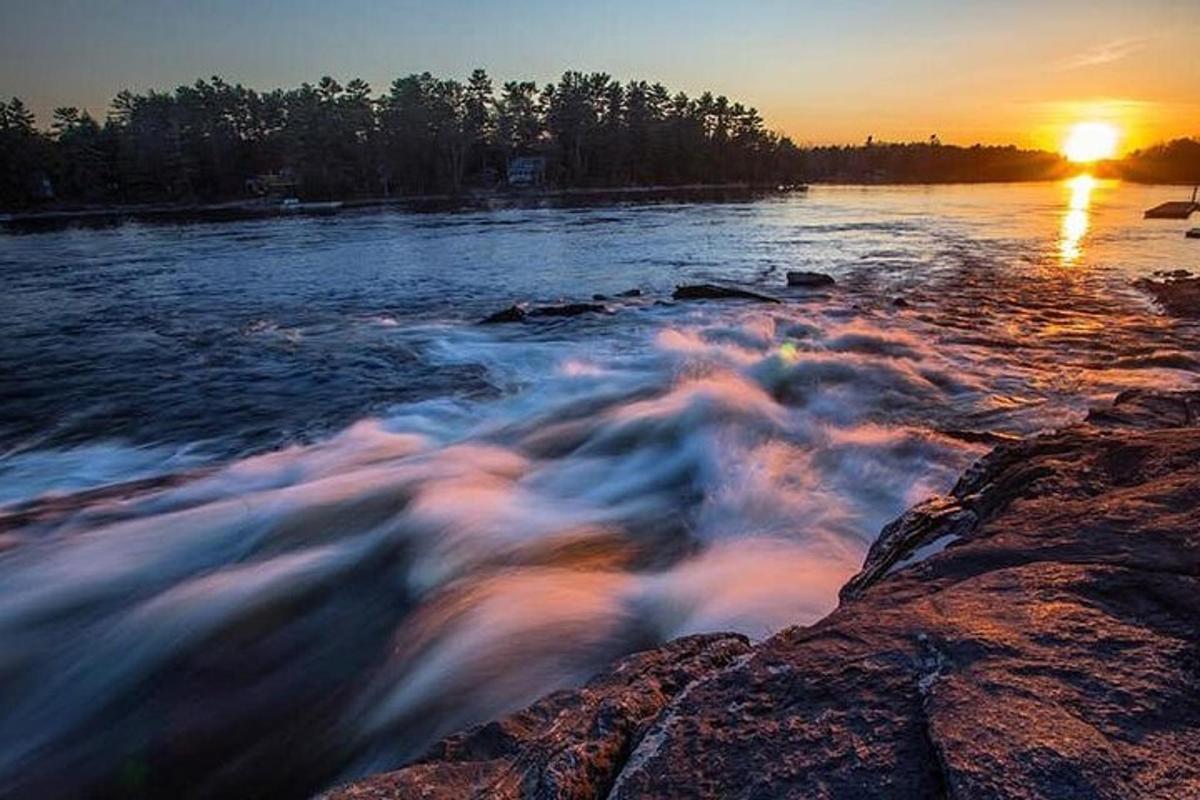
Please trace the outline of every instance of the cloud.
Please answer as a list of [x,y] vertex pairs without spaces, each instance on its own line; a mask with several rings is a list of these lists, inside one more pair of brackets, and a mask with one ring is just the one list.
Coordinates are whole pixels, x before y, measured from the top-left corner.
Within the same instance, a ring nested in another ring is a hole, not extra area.
[[1061,71],[1073,70],[1106,64],[1122,60],[1146,48],[1151,37],[1141,37],[1129,37],[1114,39],[1091,47],[1080,53],[1062,59],[1054,64],[1054,69]]

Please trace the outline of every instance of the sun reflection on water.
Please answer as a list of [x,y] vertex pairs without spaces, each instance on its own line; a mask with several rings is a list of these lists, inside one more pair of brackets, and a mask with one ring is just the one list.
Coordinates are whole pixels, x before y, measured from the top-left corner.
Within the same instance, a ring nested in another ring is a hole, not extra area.
[[1089,228],[1089,210],[1092,192],[1096,185],[1096,180],[1090,175],[1084,174],[1067,181],[1067,186],[1070,190],[1070,197],[1067,211],[1062,221],[1060,240],[1060,260],[1065,265],[1070,265],[1076,262],[1082,254],[1082,241]]

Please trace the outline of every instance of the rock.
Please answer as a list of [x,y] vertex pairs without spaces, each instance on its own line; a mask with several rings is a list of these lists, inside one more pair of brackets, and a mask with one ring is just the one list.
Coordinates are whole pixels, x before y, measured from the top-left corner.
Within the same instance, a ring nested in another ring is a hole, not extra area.
[[828,287],[836,284],[835,279],[828,275],[822,273],[807,271],[789,271],[786,275],[788,287],[817,288]]
[[1089,424],[998,448],[965,475],[949,496],[924,503],[891,525],[872,549],[863,571],[847,586],[840,609],[814,627],[786,631],[757,648],[751,657],[697,685],[664,714],[634,751],[610,797],[670,797],[684,789],[696,796],[1107,798],[1200,796],[1200,703],[1200,658],[1200,428],[1179,426],[1200,395],[1128,396],[1116,406],[1132,406],[1127,423]]
[[519,322],[524,321],[527,315],[526,311],[521,306],[513,305],[508,308],[493,314],[480,321],[480,324],[490,324]]
[[1200,277],[1188,277],[1188,272],[1180,270],[1174,273],[1167,273],[1170,277],[1160,280],[1142,279],[1134,282],[1134,286],[1150,295],[1170,314],[1181,317],[1200,318]]
[[1086,420],[1094,426],[1118,428],[1137,427],[1184,428],[1200,424],[1200,393],[1165,393],[1135,389],[1120,393],[1110,405],[1091,409]]
[[934,496],[906,511],[902,516],[885,526],[870,549],[862,570],[848,581],[838,595],[843,602],[857,597],[867,587],[879,581],[896,565],[902,563],[923,547],[943,537],[960,538],[975,527],[979,519],[972,510],[964,507],[953,498]]
[[897,297],[892,300],[892,305],[897,308],[908,308],[912,305],[909,301],[902,297]]
[[569,303],[569,304],[535,307],[528,312],[527,316],[532,318],[545,317],[572,317],[590,313],[604,313],[608,310],[605,305],[594,303]]
[[771,303],[780,303],[779,299],[766,295],[743,289],[712,284],[678,286],[672,295],[675,300],[710,299],[743,299]]
[[553,693],[527,709],[498,722],[490,722],[444,740],[420,761],[402,770],[338,789],[325,796],[332,800],[362,800],[372,798],[444,797],[448,798],[605,797],[631,749],[642,736],[648,724],[699,678],[728,666],[751,649],[744,638],[730,633],[682,638],[660,648],[628,656],[610,671],[577,690]]
[[1132,390],[1074,427],[998,447],[967,471],[947,495],[926,500],[886,527],[833,613],[812,627],[789,629],[748,650],[741,640],[718,637],[683,640],[631,657],[581,690],[561,692],[510,718],[449,739],[418,764],[343,790],[339,797],[744,798],[1060,798],[1200,797],[1200,568],[1200,392],[1169,394]]
[[570,303],[560,305],[538,306],[529,309],[516,305],[495,313],[480,321],[480,324],[489,324],[521,322],[531,318],[564,317],[571,317],[589,313],[604,313],[608,311],[607,307],[601,304],[593,303]]
[[[635,288],[624,291],[615,294],[614,297],[621,299],[625,299],[641,297],[642,293],[641,289]],[[609,297],[603,294],[596,293],[592,297],[593,300],[599,302],[607,301]]]
[[993,446],[1020,441],[1018,436],[994,431],[946,428],[938,428],[937,433],[944,436],[966,442]]

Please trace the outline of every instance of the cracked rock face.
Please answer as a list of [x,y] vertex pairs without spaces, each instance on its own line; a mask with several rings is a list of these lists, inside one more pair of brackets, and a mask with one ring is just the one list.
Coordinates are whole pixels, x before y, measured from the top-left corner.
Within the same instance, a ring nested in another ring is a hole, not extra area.
[[1200,798],[1200,404],[1200,394],[1130,392],[1077,427],[998,448],[965,474],[951,494],[919,505],[884,530],[836,612],[814,626],[787,630],[752,649],[736,637],[696,637],[633,656],[583,689],[551,696],[511,718],[450,738],[419,764],[342,789],[340,797],[889,798]]

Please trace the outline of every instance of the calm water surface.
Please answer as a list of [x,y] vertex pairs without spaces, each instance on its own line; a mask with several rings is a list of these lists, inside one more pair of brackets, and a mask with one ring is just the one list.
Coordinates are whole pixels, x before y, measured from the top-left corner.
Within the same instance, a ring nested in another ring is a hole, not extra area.
[[[1155,270],[1200,268],[1200,245],[1183,239],[1181,224],[1142,221],[1140,212],[1177,191],[1079,179],[1070,183],[990,187],[816,188],[808,195],[729,204],[669,204],[418,215],[383,213],[210,225],[77,229],[0,240],[0,664],[0,794],[304,795],[334,781],[404,763],[440,736],[584,679],[618,655],[690,632],[737,629],[755,638],[826,615],[881,526],[911,503],[946,487],[991,441],[1068,423],[1124,387],[1196,385],[1200,330],[1163,316],[1129,284]],[[587,300],[637,287],[643,297],[609,302],[610,313],[550,322],[480,327],[474,321],[515,301]],[[676,283],[728,281],[776,294],[783,304],[665,303]],[[828,293],[785,288],[787,269],[821,270],[839,279]]]

